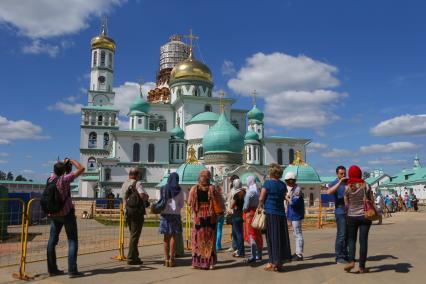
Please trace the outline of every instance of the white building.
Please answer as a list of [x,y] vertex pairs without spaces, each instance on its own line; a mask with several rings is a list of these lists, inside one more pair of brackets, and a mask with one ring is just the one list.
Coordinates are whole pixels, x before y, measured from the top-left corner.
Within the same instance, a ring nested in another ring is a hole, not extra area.
[[[305,148],[310,139],[275,136],[266,137],[264,133],[263,113],[254,105],[250,111],[233,108],[235,99],[211,96],[214,84],[211,71],[206,65],[195,59],[192,53],[192,47],[180,42],[180,37],[172,36],[170,44],[182,49],[172,60],[168,60],[157,76],[157,87],[148,93],[148,100],[144,99],[142,93],[137,95],[128,112],[129,129],[119,129],[117,122],[119,112],[114,105],[114,94],[112,90],[116,44],[106,33],[104,26],[101,34],[92,39],[91,80],[88,92],[88,104],[82,110],[80,150],[80,158],[87,170],[80,180],[79,195],[83,197],[103,196],[110,191],[117,194],[131,167],[139,167],[142,173],[141,178],[147,191],[156,191],[156,186],[169,171],[176,171],[187,159],[187,151],[193,148],[200,164],[211,171],[216,181],[227,183],[230,174],[243,174],[249,172],[255,175],[262,181],[266,175],[267,165],[273,162],[283,165],[292,164],[296,152],[306,153]],[[176,60],[188,50],[188,58],[182,61]],[[170,49],[162,48],[161,53]],[[162,55],[161,59],[168,58]]]

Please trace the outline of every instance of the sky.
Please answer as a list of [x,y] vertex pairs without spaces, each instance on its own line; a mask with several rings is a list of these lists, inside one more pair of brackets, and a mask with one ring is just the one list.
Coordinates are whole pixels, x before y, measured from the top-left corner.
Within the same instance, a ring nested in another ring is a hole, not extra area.
[[125,111],[138,92],[138,82],[143,76],[146,90],[152,87],[159,64],[159,48],[173,34],[188,34],[191,28],[199,38],[194,48],[196,57],[212,69],[215,91],[224,90],[228,96],[238,100],[233,107],[248,109],[252,106],[251,92],[257,90],[257,104],[265,113],[266,134],[313,139],[307,150],[307,162],[315,168],[321,176],[332,176],[336,166],[357,164],[366,172],[379,167],[389,174],[394,174],[405,168],[412,167],[414,155],[418,154],[421,161],[426,160],[424,140],[426,133],[426,22],[424,1],[311,0],[231,1],[220,0],[210,1],[168,0],[163,1],[85,0],[1,0],[0,5],[0,170],[13,172],[37,180],[44,180],[58,157],[79,158],[81,106],[86,105],[90,66],[90,39],[100,33],[100,17],[105,14],[108,19],[108,33],[117,43],[115,59],[114,84],[117,104],[122,111],[120,121],[126,122]]

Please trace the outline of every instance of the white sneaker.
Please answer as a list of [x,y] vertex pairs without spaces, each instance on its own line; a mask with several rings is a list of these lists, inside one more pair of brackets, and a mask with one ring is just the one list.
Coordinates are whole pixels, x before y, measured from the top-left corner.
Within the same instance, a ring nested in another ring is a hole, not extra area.
[[234,252],[235,250],[231,247],[227,249],[226,252]]

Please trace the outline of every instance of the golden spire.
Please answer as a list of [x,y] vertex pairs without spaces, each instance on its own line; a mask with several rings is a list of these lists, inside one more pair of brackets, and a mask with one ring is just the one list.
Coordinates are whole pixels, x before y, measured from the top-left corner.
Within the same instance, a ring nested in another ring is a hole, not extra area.
[[188,149],[188,155],[186,163],[191,164],[197,164],[199,163],[197,159],[195,154],[196,152],[192,145],[190,145]]
[[189,58],[190,62],[193,58],[193,53],[192,55],[193,49],[193,40],[199,39],[199,37],[198,36],[194,36],[192,32],[192,29],[190,29],[190,33],[189,35],[185,35],[185,38],[189,38],[190,42],[190,47],[188,60]]
[[223,100],[225,96],[226,95],[224,91],[222,90],[219,95],[220,97],[220,112],[223,113],[224,113],[224,105]]
[[302,152],[299,150],[298,149],[295,153],[295,158],[292,164],[293,165],[300,165],[305,166],[307,165],[302,158]]
[[253,106],[256,106],[256,98],[257,94],[255,89],[254,89],[252,94],[253,98]]
[[103,36],[107,36],[107,18],[104,14],[101,19],[101,31],[100,35]]

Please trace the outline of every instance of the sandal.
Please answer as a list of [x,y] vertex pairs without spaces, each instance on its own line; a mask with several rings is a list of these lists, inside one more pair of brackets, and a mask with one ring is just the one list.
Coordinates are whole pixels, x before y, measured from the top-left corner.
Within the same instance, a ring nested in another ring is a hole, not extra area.
[[276,266],[272,265],[274,264],[269,263],[268,264],[264,266],[264,270],[267,271],[274,271],[276,268]]
[[170,265],[170,261],[169,260],[165,260],[164,262],[164,266],[169,267]]
[[170,259],[169,262],[169,267],[175,267],[176,266],[175,259]]

